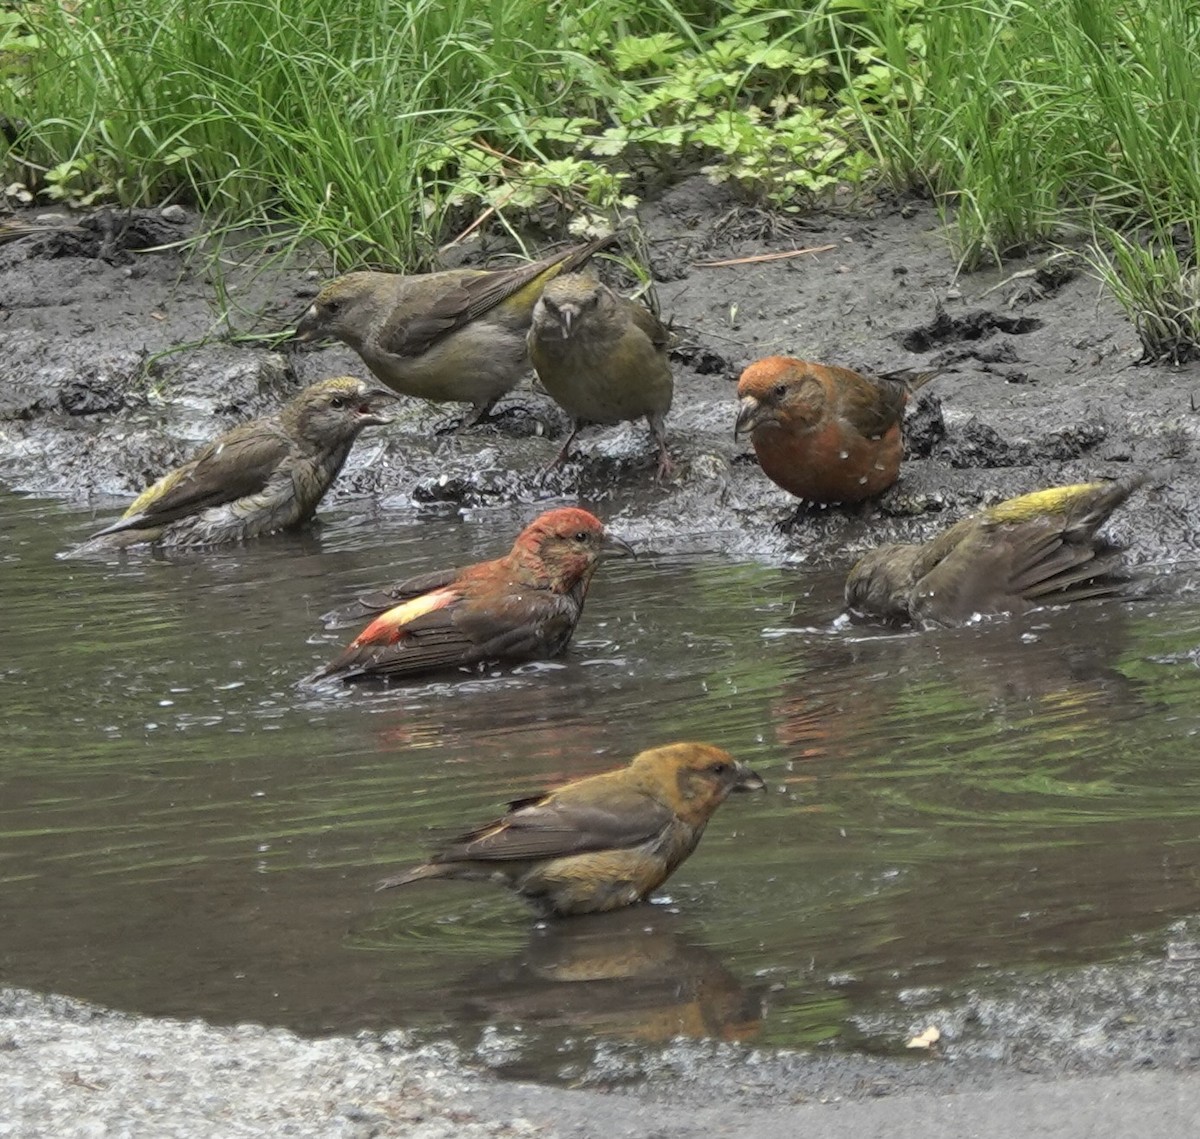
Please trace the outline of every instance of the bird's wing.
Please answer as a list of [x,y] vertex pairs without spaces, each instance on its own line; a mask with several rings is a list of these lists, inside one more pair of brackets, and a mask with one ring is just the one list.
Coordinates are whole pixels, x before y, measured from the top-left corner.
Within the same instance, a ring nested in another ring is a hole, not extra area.
[[385,324],[379,336],[379,346],[384,352],[405,357],[419,357],[442,337],[468,324],[520,291],[548,269],[546,262],[535,262],[507,269],[485,270],[469,276],[459,276],[430,302],[422,298],[421,307],[415,312],[411,306],[399,305]]
[[1118,594],[1129,580],[1118,572],[1121,558],[1115,548],[1068,540],[1061,519],[1044,516],[1009,525],[978,524],[956,548],[919,581],[913,597],[913,612],[934,621],[958,623],[977,613],[1001,612],[1021,607],[1021,603],[1048,604]]
[[469,861],[512,861],[553,858],[602,850],[625,849],[653,840],[676,818],[668,807],[642,792],[609,785],[603,788],[603,802],[581,802],[577,796],[562,797],[553,793],[532,800],[518,800],[507,815],[460,837],[436,855],[436,862]]
[[466,325],[555,270],[559,272],[571,272],[587,261],[595,252],[616,241],[615,235],[606,235],[583,245],[557,252],[537,261],[503,269],[485,270],[456,274],[452,281],[447,281],[444,291],[430,302],[423,298],[415,304],[398,305],[381,330],[378,339],[380,350],[403,357],[417,357],[425,353],[440,338]]
[[471,320],[473,291],[467,287],[472,280],[457,279],[430,301],[421,298],[421,307],[415,310],[411,305],[399,304],[385,322],[379,334],[378,343],[381,350],[392,355],[415,358],[424,354],[441,337],[464,326]]
[[321,620],[329,628],[355,623],[380,614],[420,595],[442,589],[452,584],[461,572],[460,568],[448,568],[407,579],[388,588],[361,594],[347,605],[323,614]]
[[843,382],[839,386],[840,398],[837,413],[865,438],[873,439],[885,434],[890,428],[901,421],[910,390],[909,385],[900,380],[878,376],[865,376],[842,369],[831,367],[830,371],[837,372]]
[[289,451],[290,441],[280,428],[268,428],[260,421],[241,425],[208,446],[193,459],[171,472],[137,498],[120,520],[98,532],[97,537],[131,529],[164,525],[214,506],[218,506],[262,491]]
[[1098,540],[1075,541],[1058,526],[1047,526],[1044,533],[1018,542],[1012,564],[1011,591],[1030,602],[1060,603],[1092,597],[1112,596],[1120,592],[1130,579],[1121,573],[1122,551],[1117,547]]
[[664,352],[674,344],[676,338],[669,328],[656,316],[642,304],[624,298],[627,312],[631,320],[647,337],[656,349]]
[[565,642],[578,617],[578,607],[570,597],[545,592],[504,594],[488,600],[466,599],[458,586],[450,585],[404,602],[379,616],[319,676],[341,674],[350,677],[366,674],[403,677],[492,660],[518,660],[538,656]]

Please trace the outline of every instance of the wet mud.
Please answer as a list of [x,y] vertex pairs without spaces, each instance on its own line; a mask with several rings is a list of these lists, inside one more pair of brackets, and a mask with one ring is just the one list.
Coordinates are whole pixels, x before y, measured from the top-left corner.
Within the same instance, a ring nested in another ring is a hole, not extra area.
[[[1076,256],[1048,253],[984,273],[960,274],[938,215],[923,202],[882,202],[862,211],[781,222],[739,205],[719,189],[693,180],[640,211],[658,304],[680,337],[673,357],[676,391],[667,429],[679,472],[662,485],[654,480],[654,452],[644,423],[585,430],[574,459],[542,478],[569,429],[566,418],[530,380],[504,401],[497,421],[460,434],[448,433],[461,409],[406,400],[394,425],[365,435],[329,501],[370,494],[388,511],[533,511],[546,502],[580,501],[653,550],[720,551],[757,560],[842,566],[875,543],[925,537],[982,505],[1047,485],[1147,471],[1151,482],[1111,525],[1135,562],[1157,566],[1194,558],[1200,527],[1196,461],[1200,375],[1194,367],[1140,366],[1135,330]],[[225,253],[220,267],[172,245],[197,236],[201,222],[169,213],[104,214],[0,247],[0,339],[9,378],[0,394],[0,480],[13,489],[88,501],[102,519],[198,444],[243,418],[264,412],[302,384],[339,373],[368,374],[349,349],[251,340],[293,325],[325,275],[321,265],[259,270]],[[736,376],[754,358],[779,352],[872,371],[906,367],[947,369],[912,402],[906,428],[908,456],[899,482],[878,501],[853,509],[806,508],[764,478],[747,443],[733,440]],[[704,263],[831,245],[827,252],[713,268]],[[503,246],[484,243],[449,254],[450,261],[496,263]],[[615,285],[626,283],[619,266],[607,267]]]

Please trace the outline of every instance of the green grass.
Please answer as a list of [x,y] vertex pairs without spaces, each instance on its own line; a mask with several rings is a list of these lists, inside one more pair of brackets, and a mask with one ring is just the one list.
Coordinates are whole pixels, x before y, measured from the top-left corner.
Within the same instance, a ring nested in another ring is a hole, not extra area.
[[39,0],[0,23],[0,79],[21,125],[3,156],[5,182],[20,183],[39,200],[153,202],[180,197],[250,226],[274,221],[327,246],[338,263],[423,264],[438,244],[484,211],[552,223],[590,211],[608,218],[628,204],[630,192],[685,170],[708,169],[714,178],[733,178],[751,196],[785,209],[865,173],[870,153],[860,145],[852,112],[836,102],[825,18],[739,0],[724,3],[606,0],[546,4],[529,0],[349,0],[333,5],[305,0],[78,0]]
[[[912,93],[882,114],[867,101],[857,106],[878,162],[895,184],[926,187],[945,208],[964,267],[1000,261],[1036,246],[1098,235],[1092,261],[1136,324],[1148,359],[1178,361],[1199,355],[1195,246],[1200,234],[1200,31],[1200,9],[1186,0],[934,0],[907,8],[897,2],[870,6],[863,2],[863,23],[878,60]],[[853,54],[844,48],[838,55],[844,67]]]
[[[270,228],[323,244],[337,264],[429,265],[438,245],[481,216],[508,225],[610,225],[644,191],[689,171],[732,182],[749,198],[781,210],[807,209],[837,188],[878,180],[930,193],[946,212],[962,262],[967,268],[1056,241],[1103,235],[1096,261],[1143,329],[1179,325],[1194,258],[1173,264],[1163,235],[1200,237],[1200,11],[1188,0],[824,0],[802,9],[754,0],[345,0],[337,4],[295,0],[33,0],[0,8],[0,91],[10,107],[0,173],[39,201],[193,202],[232,224]],[[1160,343],[1146,347],[1155,359],[1189,354]]]
[[419,0],[415,3],[369,0],[331,5],[302,0],[151,0],[135,5],[119,0],[85,0],[77,5],[40,4],[26,14],[39,42],[28,71],[13,74],[18,113],[29,125],[8,159],[13,175],[32,168],[44,195],[68,197],[100,193],[130,203],[179,196],[250,223],[272,218],[294,223],[344,257],[393,261],[418,255],[425,216],[439,212],[445,186],[428,164],[433,145],[460,146],[458,122],[483,105],[499,118],[507,108],[549,105],[555,96],[542,58],[555,31],[528,0]]

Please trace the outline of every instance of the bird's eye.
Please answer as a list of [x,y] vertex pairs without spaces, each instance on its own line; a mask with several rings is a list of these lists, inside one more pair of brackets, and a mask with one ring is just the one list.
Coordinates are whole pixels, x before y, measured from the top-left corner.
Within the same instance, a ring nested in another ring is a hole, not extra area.
[[711,765],[709,769],[712,774],[717,775],[724,775],[731,769],[730,764],[724,761],[718,761]]
[[331,299],[324,302],[323,306],[327,315],[336,315],[340,309],[341,305],[340,301],[336,299]]
[[329,402],[331,408],[336,409],[341,409],[346,406],[347,401],[344,397],[339,395],[331,398]]
[[589,532],[581,530],[574,535],[575,540],[579,542],[586,542],[589,538]]
[[777,398],[782,398],[787,395],[788,390],[787,385],[783,383],[778,383],[773,390],[773,395]]

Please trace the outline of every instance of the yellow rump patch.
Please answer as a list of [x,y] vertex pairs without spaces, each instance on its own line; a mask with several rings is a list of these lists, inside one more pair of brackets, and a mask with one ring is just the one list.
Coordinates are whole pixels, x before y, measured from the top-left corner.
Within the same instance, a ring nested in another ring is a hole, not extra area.
[[185,477],[185,472],[181,469],[176,469],[163,476],[142,492],[138,496],[129,506],[121,518],[130,518],[140,513],[156,501]]
[[989,517],[998,523],[1018,523],[1036,517],[1066,513],[1081,498],[1094,493],[1108,484],[1101,483],[1086,483],[1045,489],[1002,502],[988,511]]

